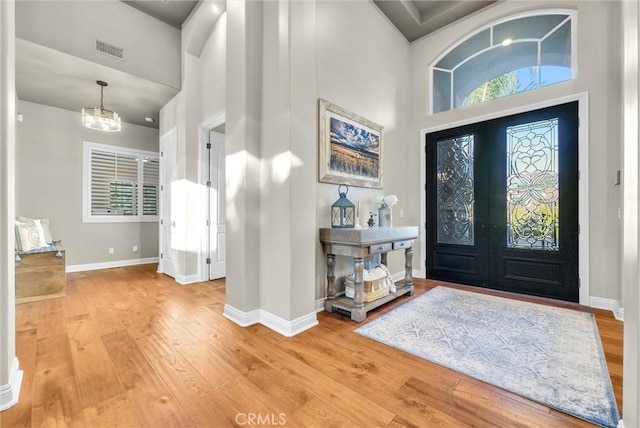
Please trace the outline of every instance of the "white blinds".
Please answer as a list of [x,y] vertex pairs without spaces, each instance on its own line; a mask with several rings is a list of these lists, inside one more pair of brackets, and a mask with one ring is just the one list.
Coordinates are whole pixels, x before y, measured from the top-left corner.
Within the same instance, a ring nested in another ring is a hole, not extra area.
[[[91,216],[157,216],[158,206],[159,158],[148,154],[129,149],[123,150],[117,147],[99,145],[89,147],[90,175],[89,190],[90,210]],[[142,205],[142,214],[137,208]],[[141,188],[143,189],[142,194],[137,191]]]
[[147,157],[145,157],[143,161],[143,215],[158,215],[158,195],[159,173],[159,160]]

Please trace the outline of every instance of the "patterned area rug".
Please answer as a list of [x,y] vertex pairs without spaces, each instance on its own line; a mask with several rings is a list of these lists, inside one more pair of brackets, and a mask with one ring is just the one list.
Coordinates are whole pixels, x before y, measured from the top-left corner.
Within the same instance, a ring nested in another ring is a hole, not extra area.
[[620,419],[594,316],[588,313],[530,303],[443,287],[437,287],[355,330],[359,334],[433,362],[604,427],[616,427]]

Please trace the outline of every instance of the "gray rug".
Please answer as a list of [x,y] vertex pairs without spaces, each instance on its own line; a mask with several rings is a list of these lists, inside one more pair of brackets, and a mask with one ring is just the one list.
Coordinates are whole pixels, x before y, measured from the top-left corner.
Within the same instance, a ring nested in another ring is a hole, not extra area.
[[619,416],[594,316],[588,313],[524,302],[443,287],[437,287],[355,330],[359,334],[520,395],[598,425],[606,427],[617,427]]

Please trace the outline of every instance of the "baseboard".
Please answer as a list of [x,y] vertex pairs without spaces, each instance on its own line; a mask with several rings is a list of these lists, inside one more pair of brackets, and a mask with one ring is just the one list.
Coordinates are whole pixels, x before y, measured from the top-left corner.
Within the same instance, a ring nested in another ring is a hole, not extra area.
[[19,363],[18,359],[14,357],[14,359],[9,378],[9,383],[4,385],[0,385],[0,411],[3,411],[13,406],[18,403],[20,392],[23,376],[23,371],[19,369]]
[[[392,280],[395,282],[399,281],[404,280],[405,271],[403,269],[403,271],[392,274]],[[412,276],[415,277],[420,277],[420,271],[414,269],[412,272]]]
[[184,275],[176,274],[175,278],[175,281],[182,285],[192,284],[193,283],[202,282],[198,274],[186,275]]
[[239,310],[228,304],[225,304],[223,314],[226,318],[241,326],[242,327],[246,327],[255,324],[259,322],[259,310],[255,310],[248,312],[244,312]]
[[261,309],[260,314],[260,323],[286,337],[292,337],[317,325],[318,325],[317,315],[315,311],[311,313],[302,316],[290,321],[282,318]]
[[228,319],[237,324],[244,327],[259,323],[269,328],[286,337],[292,337],[318,324],[316,311],[290,321],[286,320],[267,311],[261,309],[245,312],[239,310],[225,303],[223,315]]
[[324,303],[326,300],[326,298],[322,298],[315,301],[315,311],[316,313],[324,311]]
[[624,309],[619,306],[619,302],[617,300],[605,298],[595,297],[590,297],[590,307],[598,309],[609,310],[611,311],[616,319],[620,321],[624,321]]
[[159,263],[159,257],[152,257],[150,258],[132,259],[116,261],[105,262],[84,264],[70,265],[66,266],[66,273],[87,271],[105,269],[131,266],[154,263]]

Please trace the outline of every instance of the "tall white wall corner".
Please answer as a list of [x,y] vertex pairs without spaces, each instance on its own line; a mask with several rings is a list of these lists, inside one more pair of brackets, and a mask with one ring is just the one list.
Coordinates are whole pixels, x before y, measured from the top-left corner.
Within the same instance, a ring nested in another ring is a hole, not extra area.
[[14,242],[15,194],[15,102],[16,98],[15,83],[15,2],[11,0],[1,0],[0,5],[0,411],[9,408],[18,402],[22,377],[15,351],[15,265]]
[[19,362],[17,358],[14,359],[8,384],[0,385],[0,411],[3,411],[17,404],[19,398],[23,375],[23,371],[19,369]]

